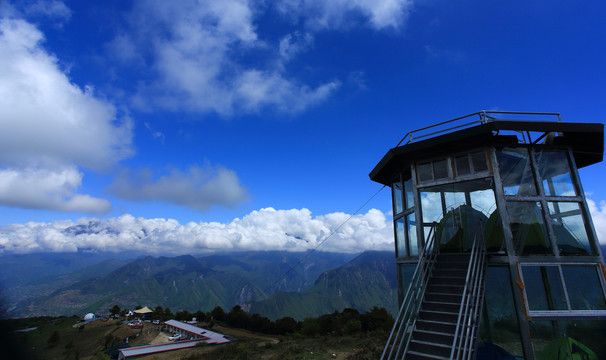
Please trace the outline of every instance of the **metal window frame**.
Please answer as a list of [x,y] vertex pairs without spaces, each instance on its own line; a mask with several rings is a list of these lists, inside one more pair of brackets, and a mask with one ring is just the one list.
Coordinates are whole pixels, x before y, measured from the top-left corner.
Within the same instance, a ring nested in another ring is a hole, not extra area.
[[[557,267],[559,273],[561,286],[564,292],[567,310],[531,310],[528,300],[525,303],[525,310],[531,320],[559,320],[582,319],[589,320],[593,319],[606,320],[606,309],[600,310],[584,310],[572,309],[568,289],[564,277],[562,266],[593,266],[597,274],[601,287],[603,296],[606,301],[606,289],[604,285],[603,278],[600,274],[600,263],[592,262],[594,263],[560,262],[556,263],[550,262],[529,262],[525,263],[520,263],[520,275],[521,281],[525,284],[523,267],[535,267],[544,266]],[[528,293],[524,287],[524,297],[528,299]]]

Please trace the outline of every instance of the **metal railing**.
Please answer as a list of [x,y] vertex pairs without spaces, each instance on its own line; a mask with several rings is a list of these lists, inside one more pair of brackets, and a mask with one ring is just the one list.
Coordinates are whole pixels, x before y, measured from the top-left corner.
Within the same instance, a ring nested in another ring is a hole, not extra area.
[[465,359],[467,360],[475,358],[474,351],[476,347],[476,341],[484,295],[486,263],[487,252],[484,237],[484,228],[480,224],[479,231],[475,231],[474,241],[471,252],[457,323],[451,352],[450,359]]
[[416,269],[405,297],[400,309],[386,345],[382,354],[381,359],[401,359],[407,350],[410,338],[415,325],[420,306],[421,306],[426,288],[439,252],[439,245],[436,239],[436,234],[437,223],[433,223],[428,236],[429,240],[425,242],[425,246],[419,257]]
[[[561,122],[561,117],[559,113],[537,112],[525,112],[503,111],[488,111],[484,110],[456,118],[408,132],[396,146],[400,146],[403,142],[405,145],[424,138],[431,137],[458,129],[469,127],[479,124],[484,124],[490,122],[502,120],[513,121],[526,121],[523,119],[511,119],[499,118],[496,116],[509,115],[528,115],[533,117],[544,116],[557,116],[559,122]],[[416,134],[424,131],[437,128],[441,126],[454,123],[463,120],[471,118],[478,115],[478,119],[473,121],[460,124],[443,129],[436,130],[429,133],[417,135]],[[405,142],[408,137],[409,139]]]

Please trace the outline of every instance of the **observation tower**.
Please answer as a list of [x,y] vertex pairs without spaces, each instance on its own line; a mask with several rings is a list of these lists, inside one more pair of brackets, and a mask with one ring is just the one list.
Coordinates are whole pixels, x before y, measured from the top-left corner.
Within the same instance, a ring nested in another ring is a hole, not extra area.
[[602,162],[604,150],[604,125],[599,123],[564,123],[558,113],[540,113],[482,111],[409,132],[397,146],[389,150],[369,175],[372,180],[391,187],[399,297],[401,309],[383,354],[382,359],[557,359],[561,358],[606,359],[606,270],[577,169]]

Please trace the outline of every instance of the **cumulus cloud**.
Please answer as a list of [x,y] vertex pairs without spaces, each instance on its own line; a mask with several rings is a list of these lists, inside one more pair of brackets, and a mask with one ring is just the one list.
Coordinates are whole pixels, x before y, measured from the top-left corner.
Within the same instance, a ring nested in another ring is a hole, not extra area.
[[600,243],[606,245],[606,201],[602,200],[598,205],[592,199],[587,199],[587,203],[592,217],[594,226]]
[[151,171],[146,169],[137,171],[125,171],[119,175],[115,183],[110,186],[110,190],[116,195],[124,199],[135,201],[159,201],[192,208],[198,210],[208,210],[211,206],[222,205],[228,207],[234,207],[248,198],[247,191],[240,185],[239,180],[235,172],[221,167],[215,168],[208,166],[204,168],[193,166],[186,173],[175,169],[168,175],[161,176],[156,179]]
[[150,219],[138,218],[128,215],[103,220],[83,219],[76,222],[64,221],[49,223],[31,222],[0,227],[0,253],[20,253],[50,251],[76,251],[80,249],[95,249],[101,251],[141,251],[153,254],[175,254],[232,250],[276,250],[303,251],[315,248],[323,242],[321,250],[353,253],[369,249],[380,250],[393,250],[393,232],[392,223],[380,210],[372,209],[365,214],[355,215],[330,238],[326,240],[350,215],[342,213],[335,213],[313,217],[309,209],[276,210],[272,208],[264,208],[227,223],[207,222],[180,224],[172,219]]
[[132,137],[130,124],[126,119],[118,120],[114,106],[95,97],[91,86],[83,90],[71,82],[66,75],[59,67],[57,59],[42,48],[43,34],[32,25],[22,20],[5,19],[0,20],[0,161],[22,163],[40,162],[53,163],[71,163],[95,169],[106,168],[131,154],[130,142]]
[[81,184],[83,174],[73,167],[59,169],[37,169],[33,168],[19,169],[0,169],[0,203],[6,206],[25,208],[42,209],[72,212],[86,212],[101,215],[106,213],[110,210],[111,206],[107,200],[95,198],[87,195],[78,194],[74,193]]
[[44,39],[43,34],[34,26],[23,20],[2,17],[0,24],[0,205],[67,211],[85,211],[95,214],[108,212],[108,201],[76,193],[83,176],[76,168],[81,167],[96,170],[104,170],[110,168],[118,161],[131,155],[131,126],[128,119],[118,119],[113,105],[96,97],[91,86],[83,89],[72,83],[59,66],[56,57],[45,51],[41,45]]

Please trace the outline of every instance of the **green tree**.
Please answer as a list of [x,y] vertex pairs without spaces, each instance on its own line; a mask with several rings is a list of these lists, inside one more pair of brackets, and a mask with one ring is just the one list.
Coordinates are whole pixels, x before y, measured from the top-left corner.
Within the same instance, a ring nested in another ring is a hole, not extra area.
[[375,306],[369,312],[364,314],[361,316],[362,328],[364,331],[368,331],[381,330],[390,331],[393,326],[394,322],[393,318],[385,308],[379,308]]
[[162,317],[161,321],[166,321],[171,319],[175,317],[170,309],[171,308],[166,308],[163,310]]
[[211,315],[214,320],[217,321],[225,321],[226,319],[226,314],[224,310],[219,306],[217,306],[211,311]]
[[109,310],[111,314],[115,316],[115,315],[120,314],[121,310],[120,306],[116,304]]
[[193,316],[189,311],[185,310],[180,310],[182,311],[178,311],[175,315],[175,319],[181,321],[187,321],[191,320]]

